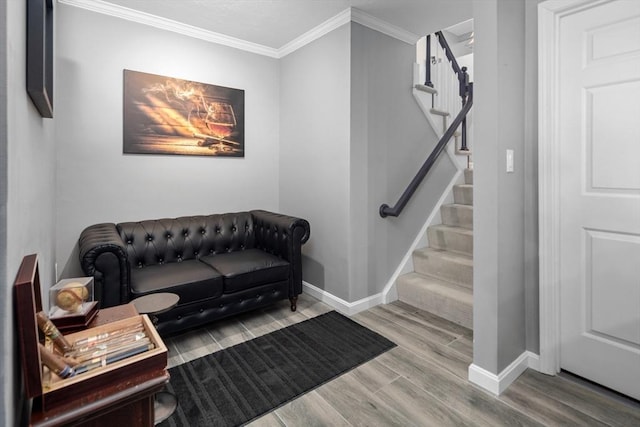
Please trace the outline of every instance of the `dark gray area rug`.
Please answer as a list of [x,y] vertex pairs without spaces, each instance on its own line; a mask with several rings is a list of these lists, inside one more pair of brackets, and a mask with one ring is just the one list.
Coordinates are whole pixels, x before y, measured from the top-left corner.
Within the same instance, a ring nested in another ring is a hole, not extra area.
[[178,397],[178,409],[160,426],[235,426],[244,424],[264,414],[313,389],[394,347],[391,341],[336,312],[333,311],[169,369],[171,377],[167,389]]

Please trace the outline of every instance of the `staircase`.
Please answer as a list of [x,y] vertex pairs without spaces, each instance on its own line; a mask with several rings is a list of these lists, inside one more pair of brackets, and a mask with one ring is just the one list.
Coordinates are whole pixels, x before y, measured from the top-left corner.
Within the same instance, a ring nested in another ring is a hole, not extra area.
[[413,94],[429,122],[440,139],[414,178],[394,206],[381,205],[379,211],[381,217],[398,216],[419,185],[426,176],[440,154],[447,152],[454,163],[461,168],[468,167],[464,171],[464,183],[453,186],[453,203],[441,206],[440,213],[442,223],[428,226],[426,236],[429,246],[413,251],[412,256],[414,271],[398,277],[395,283],[399,300],[471,329],[473,325],[473,173],[471,159],[471,146],[467,138],[472,117],[470,113],[473,102],[473,83],[469,81],[468,67],[460,67],[443,33],[437,31],[434,38],[430,35],[425,37],[426,54],[424,68],[418,63],[414,65],[414,83]]
[[465,169],[464,174],[464,184],[453,186],[454,203],[441,206],[442,224],[434,225],[427,228],[428,247],[415,250],[412,257],[415,271],[401,276],[396,281],[399,300],[413,306],[432,313],[471,329],[473,325],[473,206],[473,169]]

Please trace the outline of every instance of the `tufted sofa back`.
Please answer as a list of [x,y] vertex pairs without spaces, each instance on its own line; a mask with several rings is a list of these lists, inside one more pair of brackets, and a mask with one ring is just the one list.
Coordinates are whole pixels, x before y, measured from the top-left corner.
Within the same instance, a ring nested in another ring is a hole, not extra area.
[[138,222],[117,223],[116,227],[125,246],[131,268],[140,268],[151,265],[194,259],[202,256],[254,248],[255,244],[254,222],[251,213],[246,212],[193,216],[170,219],[147,220]]

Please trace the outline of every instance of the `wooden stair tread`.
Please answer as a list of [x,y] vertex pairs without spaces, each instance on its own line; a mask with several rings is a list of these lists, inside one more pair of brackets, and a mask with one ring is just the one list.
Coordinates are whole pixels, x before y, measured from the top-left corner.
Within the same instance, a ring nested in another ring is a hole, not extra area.
[[415,87],[414,88],[421,91],[434,95],[438,93],[438,91],[432,87],[421,84],[417,84],[413,86]]

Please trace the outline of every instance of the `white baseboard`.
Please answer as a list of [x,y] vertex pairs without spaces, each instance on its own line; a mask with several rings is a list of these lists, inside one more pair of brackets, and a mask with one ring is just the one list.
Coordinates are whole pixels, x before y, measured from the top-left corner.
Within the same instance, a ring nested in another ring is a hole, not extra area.
[[403,258],[383,289],[382,294],[384,303],[389,303],[398,299],[396,285],[396,281],[400,275],[414,271],[412,256],[414,251],[420,247],[428,246],[425,235],[429,226],[440,220],[440,207],[445,203],[453,201],[452,191],[453,187],[458,181],[463,172],[459,169],[454,175],[439,199],[436,203],[432,211],[419,231],[410,247],[408,249]]
[[529,351],[525,351],[515,360],[501,372],[497,375],[490,372],[474,364],[469,366],[469,381],[475,384],[497,396],[504,392],[528,367],[538,371],[539,365],[539,356]]
[[528,354],[528,367],[538,372],[540,372],[540,356],[537,354],[531,352],[527,352]]
[[353,302],[348,302],[314,286],[307,282],[303,281],[303,292],[306,293],[323,302],[345,315],[350,316],[354,315],[360,312],[383,303],[383,294],[379,293],[363,299]]

